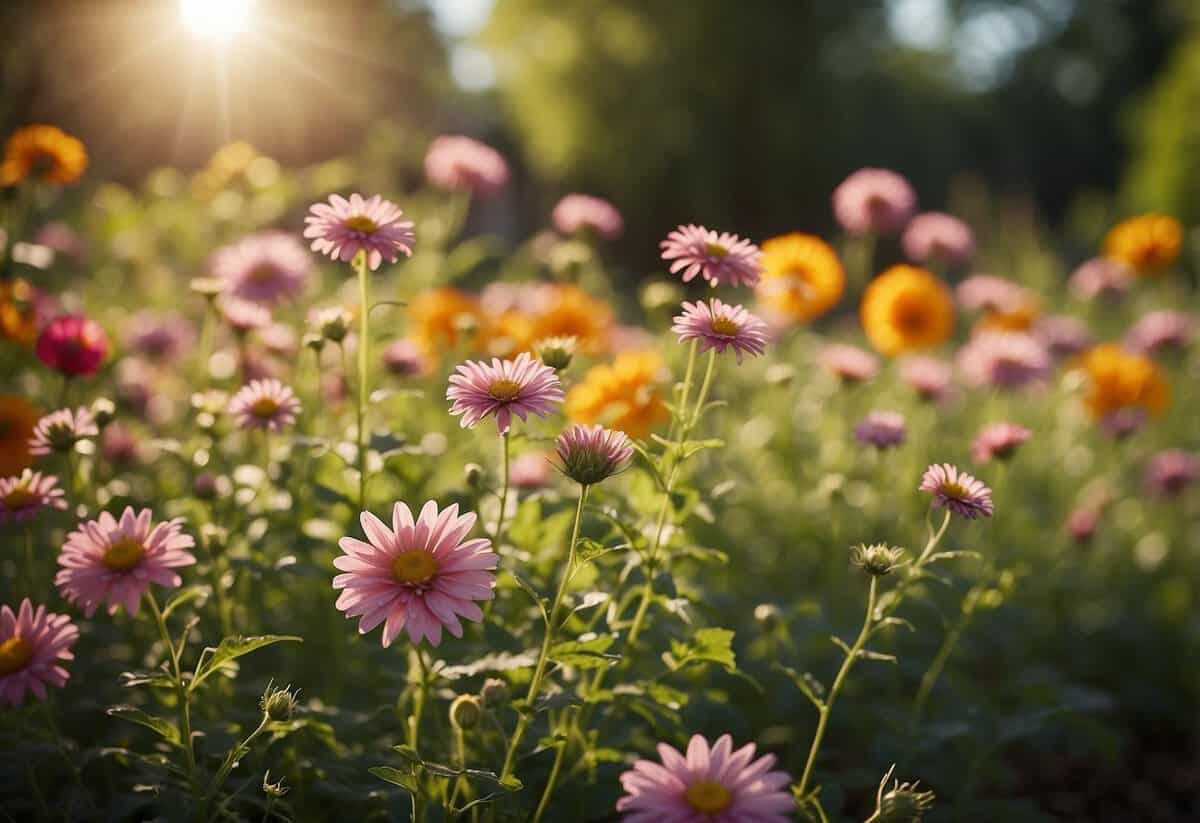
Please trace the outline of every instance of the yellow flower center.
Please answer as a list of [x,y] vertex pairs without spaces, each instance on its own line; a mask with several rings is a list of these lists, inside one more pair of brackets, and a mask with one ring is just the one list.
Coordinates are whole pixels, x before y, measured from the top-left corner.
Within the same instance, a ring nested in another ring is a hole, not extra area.
[[104,553],[102,560],[105,567],[112,571],[128,571],[139,564],[145,552],[143,544],[132,538],[122,538],[110,546]]
[[439,569],[439,564],[431,552],[421,550],[403,552],[397,555],[392,565],[393,575],[397,582],[413,585],[420,585],[426,583],[436,575]]
[[964,499],[969,496],[967,490],[960,484],[956,482],[947,482],[942,485],[940,490],[944,496],[959,499]]
[[692,783],[686,790],[685,799],[696,812],[717,814],[723,811],[733,802],[733,795],[728,789],[718,782],[707,780]]
[[737,335],[740,329],[739,324],[727,317],[716,317],[712,323],[712,331],[718,334],[729,336],[733,336]]
[[707,242],[705,245],[705,252],[706,256],[716,258],[723,258],[729,254],[729,249],[722,244],[711,242]]
[[521,386],[515,381],[508,379],[500,379],[493,382],[489,390],[489,394],[496,400],[502,402],[509,402],[517,398],[521,390]]
[[32,659],[34,648],[29,642],[18,636],[14,636],[0,643],[0,676],[6,676],[24,669]]
[[255,416],[261,418],[269,418],[275,415],[279,410],[279,403],[273,398],[264,396],[257,399],[251,407],[251,413]]
[[378,224],[369,217],[358,215],[347,218],[343,221],[343,225],[350,230],[365,234],[371,234],[378,230]]
[[4,499],[4,504],[8,509],[13,510],[25,507],[29,505],[34,501],[36,497],[28,487],[22,486],[18,486],[8,493]]

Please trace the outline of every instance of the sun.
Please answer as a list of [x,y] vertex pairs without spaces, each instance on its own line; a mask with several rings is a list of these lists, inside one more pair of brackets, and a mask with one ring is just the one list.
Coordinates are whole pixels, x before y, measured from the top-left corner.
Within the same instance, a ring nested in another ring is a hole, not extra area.
[[207,40],[221,42],[227,41],[249,28],[252,20],[252,12],[253,0],[180,0],[180,13],[185,27],[196,37]]

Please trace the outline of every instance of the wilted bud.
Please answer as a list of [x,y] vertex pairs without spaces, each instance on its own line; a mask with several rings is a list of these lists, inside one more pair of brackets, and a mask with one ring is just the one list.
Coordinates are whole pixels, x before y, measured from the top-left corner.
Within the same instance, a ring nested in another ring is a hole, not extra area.
[[481,688],[480,695],[483,705],[488,708],[495,708],[506,704],[511,696],[507,681],[497,678],[488,678]]
[[547,366],[557,371],[562,371],[569,367],[573,359],[577,344],[577,339],[573,336],[557,336],[540,340],[535,348],[538,358]]
[[297,703],[296,694],[292,692],[289,686],[277,689],[273,687],[273,683],[269,683],[260,702],[261,709],[269,720],[275,722],[286,722],[292,719]]
[[881,781],[877,794],[876,811],[865,823],[919,823],[927,811],[932,807],[935,797],[932,791],[920,791],[917,783],[902,783],[896,780],[889,791],[887,785],[895,770],[894,764]]
[[214,555],[218,555],[225,551],[228,544],[228,530],[211,522],[201,527],[200,532],[202,542],[206,550]]
[[904,553],[903,549],[891,547],[885,544],[861,544],[851,548],[851,562],[873,576],[884,576],[891,573],[897,566]]
[[450,706],[449,714],[451,725],[461,729],[470,729],[477,725],[482,717],[482,706],[479,696],[463,694],[457,697]]
[[289,788],[284,786],[282,777],[278,782],[272,784],[269,779],[269,769],[264,776],[262,787],[264,792],[269,796],[273,798],[279,798],[287,794]]
[[340,344],[348,334],[353,323],[353,316],[349,311],[339,306],[316,310],[310,316],[310,323],[324,339]]
[[94,420],[99,427],[104,427],[114,419],[116,415],[116,406],[114,402],[107,398],[98,398],[92,403],[91,410]]
[[756,606],[753,613],[754,618],[766,631],[770,631],[777,627],[781,621],[781,614],[779,608],[773,604],[765,603]]
[[312,350],[318,354],[322,352],[326,342],[324,337],[318,333],[308,332],[302,338],[302,345],[307,348]]
[[468,487],[475,489],[479,489],[482,485],[484,477],[484,471],[483,467],[475,463],[469,463],[464,468],[464,479]]

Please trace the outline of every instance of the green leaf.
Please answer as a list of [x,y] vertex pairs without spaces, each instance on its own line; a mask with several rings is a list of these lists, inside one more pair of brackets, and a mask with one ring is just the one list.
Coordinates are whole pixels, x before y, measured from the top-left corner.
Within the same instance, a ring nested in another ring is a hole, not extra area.
[[736,660],[732,645],[734,631],[718,628],[708,628],[697,631],[690,643],[671,641],[671,651],[664,653],[663,658],[670,670],[675,671],[690,665],[708,663],[719,665],[732,672],[736,670]]
[[373,432],[370,437],[368,448],[379,453],[383,453],[399,449],[406,445],[407,441],[403,436],[397,436],[389,432]]
[[198,661],[194,676],[189,686],[190,691],[196,689],[201,682],[227,665],[234,660],[259,649],[281,642],[304,642],[300,636],[271,635],[245,637],[237,636],[224,638],[217,647],[208,647],[204,649]]
[[167,602],[162,611],[164,621],[178,608],[190,602],[205,599],[209,591],[208,586],[194,585],[182,589],[177,593]]
[[549,622],[549,615],[547,611],[545,601],[532,585],[521,576],[515,572],[509,571],[510,576],[514,579],[521,590],[525,592],[538,607],[544,621],[548,626]]
[[635,464],[644,470],[654,482],[659,491],[666,489],[666,484],[663,478],[660,470],[656,463],[654,456],[649,453],[641,444],[635,441],[631,443],[637,457]]
[[174,688],[174,679],[164,670],[156,670],[152,671],[132,671],[120,673],[121,686],[134,687],[145,685],[162,688]]
[[680,445],[680,461],[688,459],[703,450],[722,448],[725,446],[725,441],[718,438],[713,438],[700,441],[687,441]]
[[800,673],[791,668],[776,662],[772,665],[772,669],[785,675],[813,704],[819,710],[824,709],[825,704],[823,698],[825,694],[825,687],[809,672]]
[[582,669],[605,668],[620,659],[620,655],[606,653],[616,639],[613,635],[605,634],[582,640],[567,641],[556,644],[549,649],[549,657],[557,663]]
[[349,497],[341,492],[323,484],[317,483],[312,485],[313,496],[317,501],[328,504],[339,503],[351,504],[352,502]]
[[524,668],[531,668],[536,665],[536,655],[526,652],[515,654],[507,652],[500,652],[486,655],[470,663],[448,666],[440,670],[439,674],[446,679],[457,679],[463,677],[471,677],[484,672],[501,672]]
[[182,742],[178,729],[165,719],[150,715],[134,706],[126,705],[117,705],[106,710],[108,715],[141,725],[154,731],[169,743],[178,745]]
[[387,766],[376,766],[368,769],[369,773],[389,783],[399,786],[414,795],[419,795],[419,783],[415,775]]
[[611,552],[624,551],[630,549],[630,544],[626,542],[613,546],[607,546],[593,539],[584,537],[579,540],[576,549],[577,562],[582,565],[593,562],[599,558]]

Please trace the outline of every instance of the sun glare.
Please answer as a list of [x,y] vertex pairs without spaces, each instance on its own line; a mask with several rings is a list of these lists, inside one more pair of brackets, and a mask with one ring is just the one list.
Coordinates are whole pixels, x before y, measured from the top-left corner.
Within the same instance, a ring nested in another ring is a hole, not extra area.
[[252,0],[180,0],[180,12],[185,27],[195,36],[206,40],[223,42],[231,39],[250,26],[252,14]]

